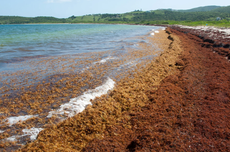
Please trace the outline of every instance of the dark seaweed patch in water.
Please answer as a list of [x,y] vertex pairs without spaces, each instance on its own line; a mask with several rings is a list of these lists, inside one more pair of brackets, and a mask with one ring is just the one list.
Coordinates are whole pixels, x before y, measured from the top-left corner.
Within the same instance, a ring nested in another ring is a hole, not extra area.
[[29,59],[34,59],[44,57],[48,57],[48,55],[38,55],[34,56],[30,56],[20,57],[16,57],[10,60],[5,61],[4,63],[12,63],[25,61]]

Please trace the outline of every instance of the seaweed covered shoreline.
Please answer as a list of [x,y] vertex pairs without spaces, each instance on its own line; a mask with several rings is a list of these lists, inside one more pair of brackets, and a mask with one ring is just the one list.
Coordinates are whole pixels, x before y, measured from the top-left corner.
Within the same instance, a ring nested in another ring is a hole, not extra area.
[[[208,41],[206,35],[211,34],[206,31],[202,33],[195,34],[194,30],[174,27],[170,27],[175,29],[168,29],[168,33],[178,36],[181,41],[181,47],[184,51],[176,63],[180,72],[166,77],[161,83],[157,90],[152,89],[147,93],[150,103],[141,108],[136,108],[133,113],[129,113],[130,119],[126,123],[131,122],[132,129],[126,129],[121,126],[115,126],[110,132],[116,133],[116,135],[108,135],[102,140],[95,139],[83,150],[87,151],[173,151],[230,151],[230,145],[229,137],[230,133],[229,127],[230,121],[229,116],[230,112],[229,108],[230,94],[229,95],[230,83],[229,50],[226,44],[217,48],[220,51],[214,51],[217,49],[215,45],[219,42],[218,40]],[[223,39],[227,38],[222,36]],[[210,30],[208,32],[214,32]],[[222,35],[229,36],[227,34]],[[172,38],[171,40],[175,42]]]
[[[213,41],[207,41],[199,35],[188,30],[185,31],[176,27],[171,27],[159,33],[155,39],[164,52],[148,65],[141,72],[137,72],[132,78],[128,77],[124,78],[117,84],[116,88],[107,95],[98,98],[94,101],[92,106],[88,106],[86,110],[79,114],[57,125],[53,125],[49,128],[42,131],[34,142],[28,144],[19,151],[105,151],[230,151],[230,132],[229,128],[230,120],[229,116],[230,114],[229,106],[230,96],[230,71],[228,54],[229,48],[215,47]],[[215,49],[224,50],[226,54],[216,53]]]
[[[39,133],[37,140],[32,143],[27,144],[21,151],[36,150],[46,150],[44,151],[57,150],[72,151],[76,150],[80,151],[91,141],[96,138],[99,139],[103,139],[107,130],[113,126],[121,124],[130,117],[126,113],[130,112],[136,107],[142,107],[150,101],[145,93],[147,89],[158,86],[161,80],[167,75],[174,73],[176,68],[174,61],[177,57],[181,51],[180,49],[174,52],[162,53],[161,57],[157,57],[153,63],[154,65],[152,64],[145,66],[149,68],[143,70],[135,75],[129,76],[120,81],[114,90],[107,96],[96,99],[92,106],[88,106],[86,110],[79,114],[73,117],[68,119],[60,124],[51,126],[50,128],[43,131]],[[151,39],[155,39],[155,41],[162,41],[160,46],[162,50],[166,50],[172,41],[168,39],[167,40],[168,34],[162,31],[161,33],[155,37],[150,37]],[[127,128],[131,128],[130,124],[124,124]],[[168,66],[169,62],[171,62],[170,65],[172,66]],[[154,77],[150,77],[151,75],[155,75]],[[145,87],[147,83],[149,86]]]

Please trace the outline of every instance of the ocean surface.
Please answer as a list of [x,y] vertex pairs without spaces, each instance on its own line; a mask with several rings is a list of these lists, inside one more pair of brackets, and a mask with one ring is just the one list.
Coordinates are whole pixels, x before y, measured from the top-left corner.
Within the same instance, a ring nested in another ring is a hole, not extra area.
[[132,73],[149,63],[157,56],[160,51],[155,43],[151,41],[151,37],[156,36],[160,27],[133,25],[118,25],[96,24],[34,24],[32,25],[0,25],[0,142],[13,142],[17,145],[9,146],[7,150],[14,150],[30,141],[35,140],[39,132],[46,128],[50,125],[58,123],[83,111],[87,106],[92,104],[93,99],[106,94],[114,88],[117,82],[124,77],[132,76]]
[[0,25],[0,71],[9,70],[5,67],[5,63],[9,63],[17,61],[21,61],[28,58],[33,58],[47,56],[63,55],[72,54],[91,52],[95,52],[111,50],[119,50],[125,47],[133,47],[134,43],[141,40],[132,37],[134,37],[146,34],[149,31],[154,27],[147,26],[127,25],[112,25],[90,24],[37,24],[32,25]]

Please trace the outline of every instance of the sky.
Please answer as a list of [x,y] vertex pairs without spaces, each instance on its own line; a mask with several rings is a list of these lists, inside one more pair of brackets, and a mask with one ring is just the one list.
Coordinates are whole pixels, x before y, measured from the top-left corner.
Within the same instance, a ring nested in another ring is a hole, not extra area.
[[0,16],[22,16],[26,17],[47,16],[51,16],[59,18],[65,18],[69,17],[73,15],[76,16],[80,16],[90,14],[118,13],[122,13],[129,12],[142,9],[144,11],[160,9],[166,9],[170,8],[175,9],[189,9],[202,6],[216,5],[219,6],[229,6],[230,4],[229,0],[191,0],[187,1],[183,0],[0,0]]

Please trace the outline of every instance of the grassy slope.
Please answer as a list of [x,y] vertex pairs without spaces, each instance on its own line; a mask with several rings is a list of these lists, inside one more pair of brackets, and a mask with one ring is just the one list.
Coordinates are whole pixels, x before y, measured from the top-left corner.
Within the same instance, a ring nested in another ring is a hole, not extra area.
[[[28,17],[8,16],[0,16],[0,24],[10,24],[33,23],[98,23],[121,24],[145,24],[149,25],[156,24],[179,24],[193,26],[202,25],[206,25],[226,27],[230,27],[230,6],[225,7],[211,6],[205,7],[200,7],[188,10],[185,12],[173,11],[164,9],[145,12],[141,11],[137,11],[120,14],[98,14],[79,16],[75,16],[64,19],[60,19],[52,17],[38,17],[32,18]],[[217,17],[221,17],[223,20],[219,21],[215,21]],[[195,12],[199,10],[201,12]]]
[[65,23],[66,21],[66,19],[61,19],[53,17],[28,17],[12,16],[0,16],[0,24],[16,24],[31,23]]
[[199,7],[191,9],[185,10],[177,10],[175,11],[182,12],[202,12],[211,11],[218,8],[221,8],[221,6],[205,6],[203,7]]
[[[131,12],[122,14],[121,13],[119,17],[109,17],[103,18],[101,14],[96,16],[92,15],[89,15],[77,17],[76,18],[72,20],[68,20],[68,22],[77,23],[118,23],[139,24],[150,24],[148,25],[155,24],[179,24],[192,26],[203,25],[217,26],[226,27],[230,27],[230,6],[224,7],[212,6],[208,6],[206,7],[202,7],[196,8],[189,10],[188,11],[184,16],[185,12],[178,12],[166,10],[159,10],[151,11],[147,13],[142,11]],[[216,21],[216,17],[218,17],[219,16],[223,18],[225,18],[221,21]],[[200,20],[196,21],[197,15],[201,18]],[[201,12],[194,12],[200,10]],[[208,13],[202,11],[209,11]],[[189,20],[186,18],[189,18],[193,20]],[[177,16],[182,15],[180,18]],[[184,19],[182,18],[185,17]]]

